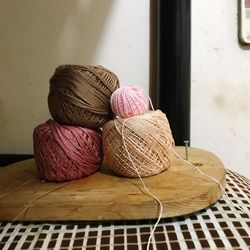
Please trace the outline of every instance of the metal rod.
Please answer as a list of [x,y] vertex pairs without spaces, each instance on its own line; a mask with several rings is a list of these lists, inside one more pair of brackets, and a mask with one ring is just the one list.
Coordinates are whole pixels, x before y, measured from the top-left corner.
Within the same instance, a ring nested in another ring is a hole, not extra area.
[[188,160],[188,152],[189,140],[185,140],[183,141],[185,145],[185,148],[186,160]]

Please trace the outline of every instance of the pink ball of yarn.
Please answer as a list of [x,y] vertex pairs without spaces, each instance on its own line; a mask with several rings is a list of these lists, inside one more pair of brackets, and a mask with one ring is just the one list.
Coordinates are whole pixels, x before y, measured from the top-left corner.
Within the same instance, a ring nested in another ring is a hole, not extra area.
[[128,118],[134,116],[141,115],[145,114],[148,110],[148,99],[144,93],[142,89],[137,86],[129,86],[125,87],[122,87],[116,90],[111,96],[111,108],[114,114],[122,118]]
[[88,176],[93,173],[96,172],[102,161],[102,138],[101,131],[81,127],[73,126],[61,125],[52,120],[48,120],[47,122],[36,127],[33,134],[34,146],[34,155],[37,167],[41,174],[42,178],[48,181],[58,181],[58,182],[82,178]]

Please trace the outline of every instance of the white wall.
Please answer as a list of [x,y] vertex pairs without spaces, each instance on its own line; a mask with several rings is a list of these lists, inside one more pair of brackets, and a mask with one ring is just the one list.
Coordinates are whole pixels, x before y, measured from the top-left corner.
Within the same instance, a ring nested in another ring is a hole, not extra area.
[[149,81],[149,0],[52,0],[2,0],[0,4],[0,153],[32,153],[32,133],[35,126],[45,121],[50,117],[47,106],[47,98],[49,87],[49,79],[58,65],[67,63],[78,64],[100,64],[110,69],[119,76],[122,85],[131,83],[141,85],[147,92]]
[[226,167],[246,176],[250,179],[250,50],[245,50],[240,47],[238,43],[237,32],[237,1],[233,0],[223,0],[212,2],[209,0],[192,0],[192,72],[191,125],[191,136],[192,146],[206,149],[212,151],[220,157]]

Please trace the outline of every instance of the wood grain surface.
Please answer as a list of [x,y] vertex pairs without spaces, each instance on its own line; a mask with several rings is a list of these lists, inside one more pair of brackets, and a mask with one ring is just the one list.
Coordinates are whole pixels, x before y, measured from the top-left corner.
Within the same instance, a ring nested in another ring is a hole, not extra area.
[[[117,220],[146,219],[157,218],[158,214],[158,205],[156,201],[146,194],[140,181],[138,178],[129,178],[119,177],[103,166],[100,171],[86,178],[64,183],[56,183],[42,182],[36,169],[34,159],[24,161],[19,162],[0,169],[0,220],[17,220],[21,221],[40,220],[52,221],[57,220]],[[152,177],[143,178],[143,180],[150,191],[160,199],[163,205],[163,217],[170,217],[188,214],[205,208],[216,202],[222,195],[219,185],[209,178],[199,173],[194,167],[190,166],[183,161],[175,157],[171,166],[167,171]],[[213,154],[201,149],[189,148],[189,161],[195,164],[205,173],[214,177],[225,187],[225,170],[223,165],[219,158]],[[176,147],[176,151],[183,157],[185,157],[185,147]],[[24,182],[26,184],[20,187]]]

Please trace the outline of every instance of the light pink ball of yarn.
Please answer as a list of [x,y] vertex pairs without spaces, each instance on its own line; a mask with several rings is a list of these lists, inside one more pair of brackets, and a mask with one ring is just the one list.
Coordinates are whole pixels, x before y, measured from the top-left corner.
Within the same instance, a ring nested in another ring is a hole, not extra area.
[[114,114],[122,118],[128,118],[134,116],[141,115],[145,114],[148,110],[148,99],[141,88],[137,86],[128,86],[126,87],[122,87],[116,90],[111,96],[111,108]]
[[59,182],[77,179],[88,176],[97,171],[102,161],[102,138],[101,131],[81,127],[73,126],[61,125],[51,119],[45,123],[38,126],[34,129],[33,137],[34,147],[34,155],[37,167],[42,177],[43,178],[48,181],[55,181]]

